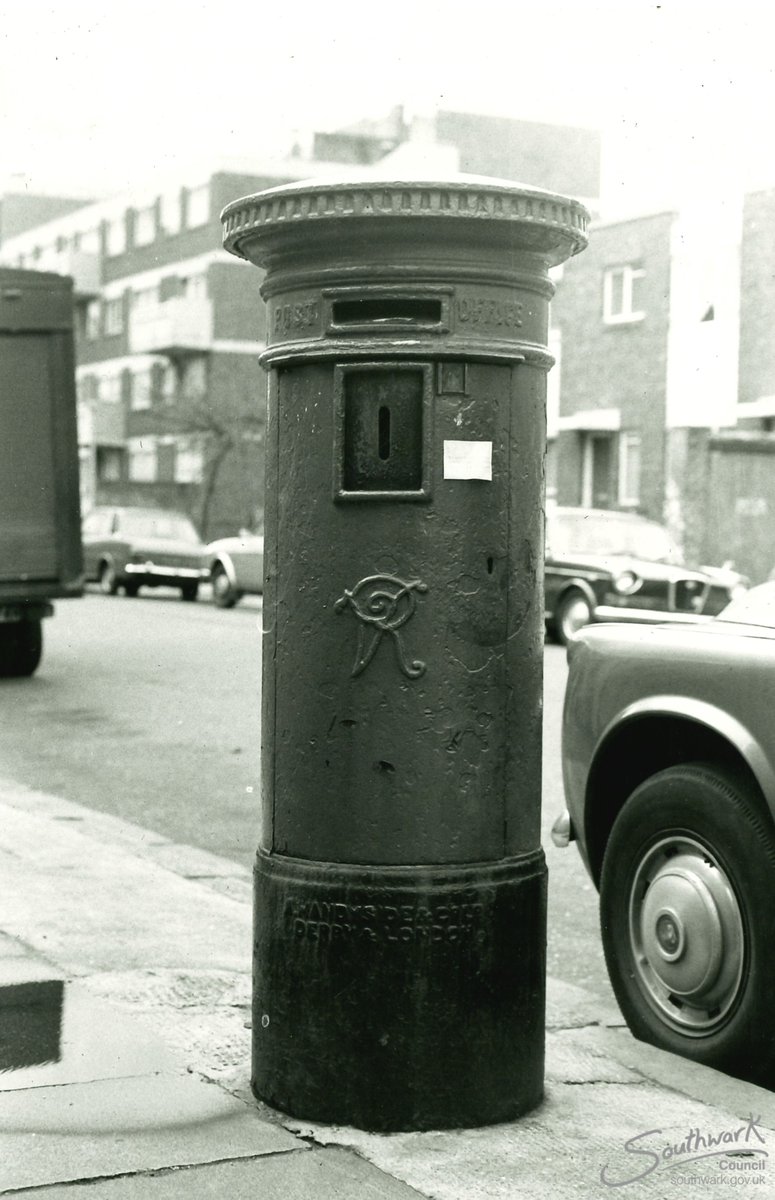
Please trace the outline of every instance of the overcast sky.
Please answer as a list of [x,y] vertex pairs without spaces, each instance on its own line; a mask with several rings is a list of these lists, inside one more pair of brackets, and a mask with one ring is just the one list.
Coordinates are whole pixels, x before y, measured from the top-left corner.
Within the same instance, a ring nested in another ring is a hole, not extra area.
[[0,189],[14,176],[17,185],[106,194],[210,152],[258,157],[287,145],[295,130],[327,129],[386,112],[398,103],[423,114],[439,107],[599,128],[604,136],[604,193],[608,212],[647,210],[677,203],[693,189],[742,181],[753,187],[775,182],[772,127],[775,110],[775,23],[767,0],[666,0],[661,5],[637,0],[533,0],[529,3],[462,0],[357,0],[154,0],[0,1]]

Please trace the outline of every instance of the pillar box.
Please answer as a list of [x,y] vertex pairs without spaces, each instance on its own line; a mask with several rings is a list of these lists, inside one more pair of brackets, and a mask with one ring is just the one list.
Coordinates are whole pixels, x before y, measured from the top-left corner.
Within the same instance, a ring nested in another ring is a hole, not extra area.
[[265,270],[269,341],[262,362],[268,372],[263,675],[262,834],[256,868],[253,1085],[256,1096],[295,1116],[378,1131],[474,1126],[512,1119],[539,1103],[543,1093],[546,869],[540,842],[543,614],[543,504],[548,308],[553,289],[547,270],[585,247],[587,214],[575,200],[496,181],[461,177],[450,183],[349,182],[288,185],[235,201],[223,213],[225,247]]

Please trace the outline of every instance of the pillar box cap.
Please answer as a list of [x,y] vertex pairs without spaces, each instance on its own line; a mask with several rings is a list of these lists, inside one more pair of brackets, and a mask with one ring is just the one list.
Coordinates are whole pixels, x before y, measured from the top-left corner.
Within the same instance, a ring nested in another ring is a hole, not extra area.
[[352,235],[372,243],[385,239],[392,241],[396,235],[454,242],[463,241],[497,243],[502,249],[539,255],[545,267],[557,265],[585,248],[590,214],[579,201],[541,189],[487,177],[459,175],[444,181],[360,179],[311,179],[275,187],[231,202],[222,212],[223,244],[228,251],[257,265],[271,269],[275,252],[296,241],[290,231],[295,228],[303,245],[311,235],[319,248]]

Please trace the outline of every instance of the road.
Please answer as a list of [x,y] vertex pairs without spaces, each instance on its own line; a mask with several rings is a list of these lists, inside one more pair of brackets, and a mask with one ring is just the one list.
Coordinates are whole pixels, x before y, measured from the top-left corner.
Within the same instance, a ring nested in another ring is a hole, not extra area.
[[[259,829],[260,598],[248,598],[232,610],[222,611],[206,600],[185,604],[172,592],[157,591],[132,599],[89,594],[82,599],[57,603],[55,618],[46,622],[43,664],[33,679],[0,681],[0,775],[108,813],[251,866]],[[551,824],[562,805],[559,731],[566,676],[565,653],[558,646],[545,647],[545,703],[542,832],[550,873],[548,970],[559,978],[610,996],[599,940],[596,896],[575,850],[557,851],[550,841]]]

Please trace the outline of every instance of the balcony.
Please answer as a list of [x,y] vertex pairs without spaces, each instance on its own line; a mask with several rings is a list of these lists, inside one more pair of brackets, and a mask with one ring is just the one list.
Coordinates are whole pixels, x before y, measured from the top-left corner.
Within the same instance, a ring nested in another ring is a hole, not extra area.
[[210,299],[175,297],[149,308],[137,309],[131,314],[129,328],[129,353],[144,353],[163,354],[172,358],[206,352],[213,346],[213,322],[212,305]]

